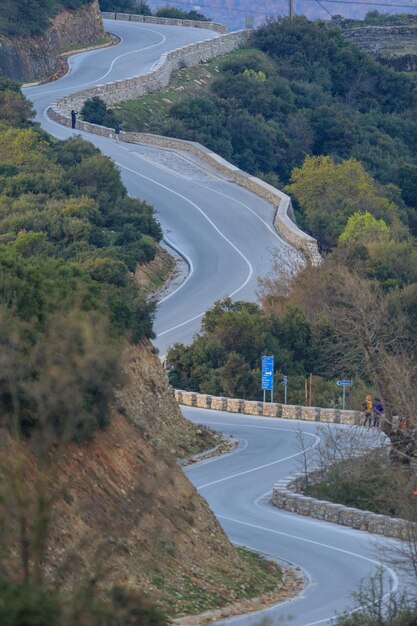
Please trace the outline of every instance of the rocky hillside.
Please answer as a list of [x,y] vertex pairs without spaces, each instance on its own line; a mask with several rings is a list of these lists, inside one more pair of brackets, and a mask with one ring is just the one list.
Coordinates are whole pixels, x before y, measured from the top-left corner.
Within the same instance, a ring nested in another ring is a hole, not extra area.
[[374,56],[381,62],[388,65],[398,71],[414,72],[417,71],[417,16],[405,16],[404,23],[381,25],[374,25],[358,24],[350,25],[348,19],[340,24],[342,33],[344,37],[365,51]]
[[[169,614],[196,613],[243,597],[274,589],[280,577],[270,571],[271,583],[265,584],[265,566],[249,564],[230,544],[210,509],[178,467],[174,452],[197,448],[200,430],[184,420],[175,401],[164,372],[150,344],[146,342],[126,348],[124,356],[125,388],[120,394],[109,426],[82,445],[72,444],[58,456],[56,462],[42,468],[31,451],[30,440],[19,445],[3,427],[0,439],[0,461],[11,481],[3,481],[2,500],[8,503],[8,520],[2,527],[3,548],[10,557],[2,560],[2,566],[15,576],[22,566],[24,547],[18,532],[24,519],[28,529],[33,529],[29,551],[33,563],[37,557],[35,536],[42,524],[45,509],[42,494],[47,494],[47,502],[53,505],[45,557],[40,565],[45,578],[61,589],[76,590],[87,587],[105,594],[115,586],[143,593]],[[6,482],[15,494],[20,483],[25,495],[20,502],[5,486]]]
[[57,62],[57,56],[64,51],[83,45],[87,46],[103,39],[104,35],[103,25],[97,0],[85,5],[74,11],[63,9],[55,17],[50,20],[50,25],[46,32],[38,36],[10,36],[0,35],[0,70],[6,75],[16,80],[29,82],[42,79],[49,75],[53,72]]
[[171,456],[182,458],[192,455],[219,443],[219,438],[206,428],[197,428],[183,418],[174,396],[174,392],[161,365],[159,360],[155,355],[151,344],[130,345],[125,349],[123,363],[127,379],[123,388],[118,394],[119,403],[117,408],[120,413],[126,416],[135,424],[145,437],[157,450],[168,451]]

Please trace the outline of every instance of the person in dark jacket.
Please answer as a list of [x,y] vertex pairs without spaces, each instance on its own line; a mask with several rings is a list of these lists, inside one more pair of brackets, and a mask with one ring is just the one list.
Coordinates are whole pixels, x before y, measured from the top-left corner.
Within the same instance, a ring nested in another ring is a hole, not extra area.
[[117,142],[119,141],[120,129],[120,124],[116,122],[114,131],[115,133],[115,138]]
[[380,423],[381,416],[383,415],[383,406],[380,399],[378,398],[374,398],[373,403],[372,411],[373,419],[373,426],[375,427],[379,427]]
[[76,118],[77,112],[76,112],[73,110],[71,110],[71,125],[72,129],[75,129],[76,125]]

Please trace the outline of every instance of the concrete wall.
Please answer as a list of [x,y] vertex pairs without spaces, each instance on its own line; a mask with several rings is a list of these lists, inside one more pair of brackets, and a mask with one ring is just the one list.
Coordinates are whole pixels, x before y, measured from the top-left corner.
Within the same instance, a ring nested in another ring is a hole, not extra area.
[[315,407],[308,407],[275,403],[261,402],[221,397],[180,390],[175,390],[175,396],[179,404],[196,407],[210,409],[253,415],[290,419],[296,419],[308,421],[313,421],[325,423],[335,423],[357,425],[363,421],[363,413],[358,411],[343,410]]
[[410,536],[411,524],[403,520],[378,514],[308,497],[296,492],[300,489],[300,483],[305,483],[301,473],[293,477],[279,481],[274,487],[271,504],[278,508],[301,515],[346,526],[352,528],[399,539],[407,540]]
[[[67,96],[54,103],[48,112],[49,116],[60,123],[70,126],[70,113],[72,109],[79,111],[88,98],[99,96],[109,105],[137,98],[146,94],[160,90],[168,85],[173,71],[185,66],[193,66],[236,49],[250,41],[251,31],[241,31],[220,36],[211,40],[189,45],[163,55],[154,70],[142,76],[102,85]],[[244,172],[221,157],[197,143],[143,133],[121,133],[121,139],[129,142],[150,144],[166,149],[180,150],[191,153],[212,167],[218,172],[271,203],[277,210],[273,224],[280,235],[303,254],[307,261],[317,266],[321,260],[316,240],[299,229],[289,216],[292,212],[291,201],[287,195],[255,177]],[[109,136],[113,130],[78,120],[75,128],[96,134]]]
[[212,30],[223,34],[228,32],[227,26],[212,22],[192,20],[175,19],[169,18],[149,16],[119,13],[109,12],[102,12],[103,19],[109,19],[125,21],[129,21],[143,23],[167,25],[174,25],[178,26],[196,28]]

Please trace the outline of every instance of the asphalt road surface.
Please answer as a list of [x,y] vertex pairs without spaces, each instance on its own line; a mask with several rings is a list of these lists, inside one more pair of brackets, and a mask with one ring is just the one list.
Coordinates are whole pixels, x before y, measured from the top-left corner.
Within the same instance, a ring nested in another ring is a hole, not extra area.
[[[226,295],[252,301],[257,299],[258,279],[271,271],[274,254],[285,263],[294,256],[287,244],[280,239],[272,227],[274,209],[256,196],[221,178],[181,155],[140,145],[125,144],[81,132],[104,153],[112,157],[119,167],[129,194],[146,200],[154,205],[166,239],[187,260],[188,270],[185,279],[159,303],[155,322],[156,344],[162,356],[174,342],[189,342],[198,330],[203,313],[218,299]],[[209,503],[232,541],[300,565],[308,581],[302,594],[295,599],[263,613],[274,623],[303,626],[326,623],[350,604],[350,592],[356,589],[360,579],[376,569],[383,557],[378,545],[396,544],[361,532],[300,517],[271,508],[266,502],[275,480],[293,473],[300,453],[297,442],[297,425],[293,422],[184,409],[188,418],[200,421],[238,437],[242,443],[236,451],[219,459],[206,462],[187,470],[188,475]],[[71,57],[69,74],[50,84],[25,88],[24,93],[33,101],[41,126],[57,138],[64,139],[79,133],[49,120],[44,113],[50,104],[61,96],[87,87],[138,75],[151,69],[164,51],[216,36],[212,31],[108,21],[105,28],[122,38],[118,46],[82,53]],[[396,571],[385,564],[386,589],[396,589],[400,583]],[[303,423],[302,428],[311,444],[317,442],[316,425]],[[257,615],[233,619],[238,623],[251,624],[260,622]]]
[[[258,277],[264,277],[271,271],[274,254],[285,261],[294,254],[273,228],[274,208],[253,194],[205,169],[198,162],[172,152],[145,146],[120,143],[83,132],[81,136],[91,141],[104,153],[112,157],[119,167],[129,194],[146,200],[154,206],[166,239],[186,260],[188,267],[186,279],[159,303],[154,326],[157,337],[155,343],[163,357],[169,346],[177,342],[189,342],[200,327],[202,314],[217,300],[225,296],[252,301],[257,301]],[[46,111],[49,105],[63,95],[96,85],[134,76],[149,71],[159,59],[162,53],[189,43],[215,37],[215,32],[198,29],[110,21],[105,21],[106,29],[118,35],[122,42],[117,46],[78,54],[70,58],[70,72],[60,80],[44,85],[24,89],[25,95],[33,101],[37,114],[37,119],[45,130],[62,140],[80,132],[63,127],[47,118]]]
[[[225,620],[222,624],[231,623],[241,626],[260,624],[262,619],[268,618],[270,625],[307,626],[330,623],[336,615],[352,608],[352,592],[357,591],[361,580],[375,573],[383,566],[386,594],[395,589],[405,590],[405,574],[392,565],[391,558],[401,544],[396,541],[322,521],[307,518],[274,508],[268,502],[275,482],[302,470],[303,459],[300,432],[308,455],[319,442],[322,426],[313,423],[239,415],[221,412],[183,407],[184,416],[197,423],[201,423],[237,438],[241,445],[231,453],[189,467],[185,470],[189,478],[208,502],[231,541],[296,565],[300,567],[306,579],[306,585],[302,593],[292,600],[255,614]],[[388,547],[393,551],[389,556],[385,551]],[[344,425],[331,427],[344,429]],[[363,430],[364,438],[368,431]]]

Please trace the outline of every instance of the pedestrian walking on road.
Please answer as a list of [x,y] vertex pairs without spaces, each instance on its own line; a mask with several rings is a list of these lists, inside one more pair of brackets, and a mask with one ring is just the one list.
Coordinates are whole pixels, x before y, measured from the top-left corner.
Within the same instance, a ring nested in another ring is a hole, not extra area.
[[76,118],[77,112],[73,110],[71,110],[71,125],[72,129],[75,129],[76,125]]
[[120,127],[119,123],[116,123],[115,126],[115,138],[118,143],[119,141]]
[[379,427],[380,423],[381,416],[383,415],[383,406],[380,399],[376,397],[373,402],[372,412],[373,418],[373,426],[375,427]]
[[364,424],[365,428],[366,426],[370,427],[372,424],[372,418],[373,404],[372,397],[370,394],[366,394],[364,402],[363,407],[365,410],[365,417]]

